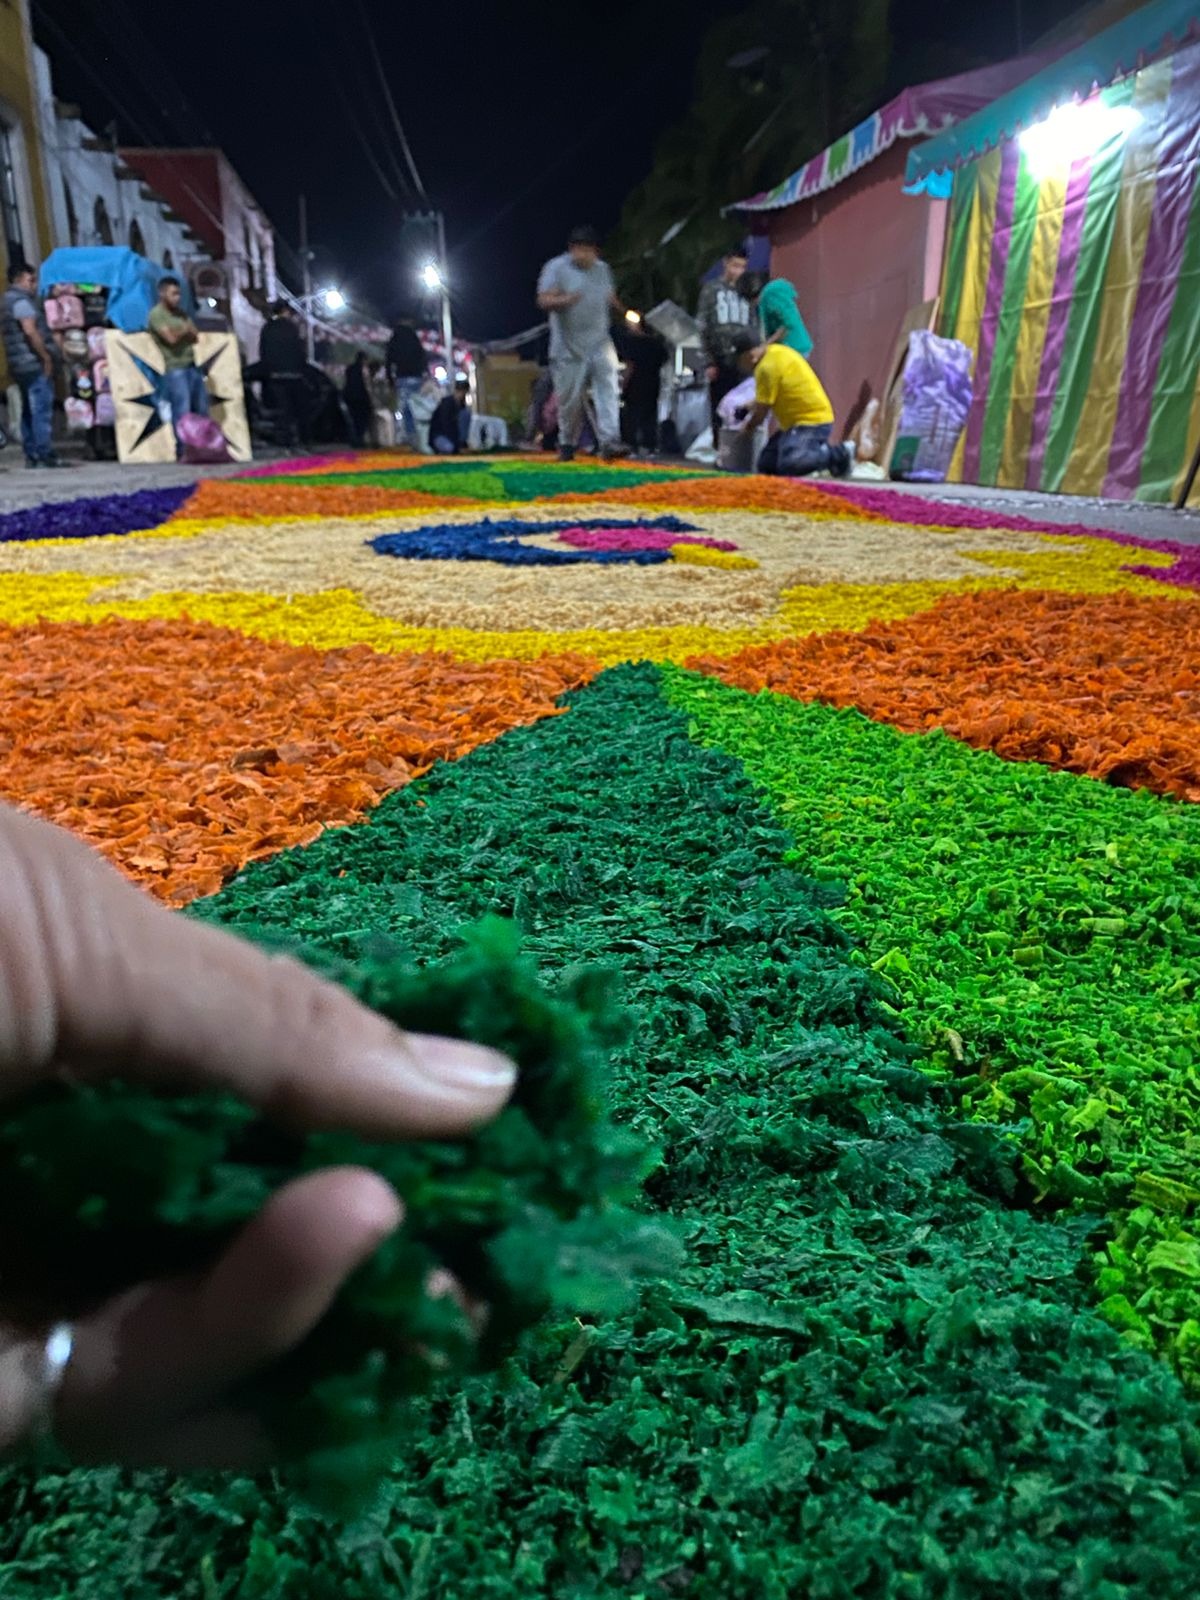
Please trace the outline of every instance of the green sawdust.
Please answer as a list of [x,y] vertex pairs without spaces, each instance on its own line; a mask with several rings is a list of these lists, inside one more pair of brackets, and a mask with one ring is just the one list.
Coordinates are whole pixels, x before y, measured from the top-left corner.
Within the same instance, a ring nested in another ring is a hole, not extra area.
[[781,864],[793,842],[761,805],[736,762],[689,741],[684,717],[662,704],[657,673],[645,668],[610,671],[574,698],[571,715],[515,732],[390,798],[371,821],[249,872],[204,909],[230,925],[275,927],[355,958],[381,934],[440,957],[462,922],[490,911],[517,916],[543,971],[599,960],[620,967],[638,1031],[616,1054],[613,1099],[621,1120],[666,1150],[649,1195],[687,1239],[682,1274],[629,1311],[593,1324],[548,1318],[503,1368],[425,1401],[369,1517],[334,1529],[269,1480],[234,1484],[91,1472],[0,1480],[0,1591],[16,1600],[70,1593],[74,1600],[374,1600],[385,1595],[462,1600],[638,1600],[832,1600],[855,1595],[878,1600],[1192,1600],[1200,1548],[1200,1432],[1176,1378],[1093,1316],[1078,1272],[1083,1224],[1039,1221],[1012,1202],[1012,1154],[990,1130],[958,1120],[944,1088],[910,1065],[912,1052],[829,912],[837,893]]
[[[122,1084],[45,1091],[0,1121],[0,1212],[22,1218],[23,1284],[37,1271],[51,1284],[70,1283],[81,1304],[157,1275],[198,1266],[290,1176],[341,1163],[373,1167],[405,1197],[406,1224],[351,1281],[317,1331],[291,1356],[245,1386],[240,1402],[262,1414],[301,1483],[323,1504],[350,1509],[374,1488],[407,1424],[409,1398],[452,1373],[498,1362],[522,1331],[549,1311],[595,1314],[627,1309],[645,1272],[670,1271],[678,1252],[668,1231],[624,1209],[655,1162],[642,1143],[606,1120],[603,1041],[616,1037],[621,1013],[602,973],[575,972],[552,994],[520,951],[511,923],[482,921],[441,965],[423,970],[390,955],[332,972],[366,1002],[408,1028],[471,1038],[509,1053],[522,1070],[512,1102],[493,1123],[465,1142],[382,1144],[339,1133],[282,1136],[244,1105],[226,1096],[164,1099]],[[426,1294],[428,1278],[439,1266],[452,1270],[469,1299],[490,1307],[483,1334],[453,1297]]]
[[1200,1194],[1200,808],[973,751],[943,735],[902,735],[861,715],[766,694],[753,696],[672,670],[669,698],[690,716],[697,736],[739,757],[772,800],[797,845],[791,857],[799,869],[851,882],[850,897],[837,919],[864,945],[865,959],[890,981],[895,1003],[933,1071],[952,1081],[968,1116],[1018,1127],[1030,1179],[1049,1202],[1112,1211],[1113,1225],[1093,1264],[1103,1313],[1133,1341],[1164,1352],[1191,1384],[1200,1384],[1200,1235],[1192,1224]]
[[525,501],[579,492],[588,493],[617,488],[632,488],[712,474],[702,468],[682,474],[676,469],[626,469],[580,463],[565,466],[530,464],[491,464],[484,460],[470,460],[459,463],[377,471],[323,473],[294,480],[308,484],[333,484],[384,489],[415,489],[432,494],[463,497],[484,501]]

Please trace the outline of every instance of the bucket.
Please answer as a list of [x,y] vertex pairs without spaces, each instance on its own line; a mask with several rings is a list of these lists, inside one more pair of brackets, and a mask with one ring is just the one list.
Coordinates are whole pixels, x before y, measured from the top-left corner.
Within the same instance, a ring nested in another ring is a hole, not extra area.
[[753,472],[759,446],[759,429],[751,432],[721,427],[717,464],[721,470],[745,474]]

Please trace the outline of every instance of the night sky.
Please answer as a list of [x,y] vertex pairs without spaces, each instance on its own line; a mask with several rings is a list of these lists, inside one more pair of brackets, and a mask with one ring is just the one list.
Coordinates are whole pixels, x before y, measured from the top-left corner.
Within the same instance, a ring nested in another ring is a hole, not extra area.
[[[402,188],[403,161],[369,51],[366,15],[427,192],[446,212],[457,316],[466,334],[486,338],[514,332],[538,320],[533,298],[537,269],[577,220],[608,230],[617,220],[625,195],[650,169],[656,138],[687,107],[700,34],[726,7],[715,0],[614,0],[607,3],[402,5],[390,0],[209,0],[189,8],[148,0],[33,0],[35,35],[51,57],[58,96],[78,102],[97,129],[116,117],[121,143],[220,144],[286,241],[297,243],[297,194],[306,190],[317,283],[336,281],[390,318],[413,291],[417,261],[403,240],[402,218],[422,203]],[[895,0],[892,31],[906,62],[921,58],[922,39],[942,56],[924,77],[943,72],[948,22],[943,0]],[[955,48],[986,59],[1012,52],[1015,14],[1003,1],[979,20],[960,22]],[[396,197],[389,197],[362,146],[367,138]]]

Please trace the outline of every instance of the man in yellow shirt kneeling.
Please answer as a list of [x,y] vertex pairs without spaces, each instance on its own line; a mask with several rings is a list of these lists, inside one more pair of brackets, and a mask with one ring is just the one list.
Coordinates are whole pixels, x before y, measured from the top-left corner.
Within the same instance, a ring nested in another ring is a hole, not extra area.
[[757,462],[758,473],[797,476],[828,470],[835,477],[849,476],[854,464],[853,446],[832,442],[834,413],[827,395],[809,363],[795,351],[782,344],[763,345],[747,333],[735,335],[734,345],[738,367],[744,376],[755,375],[756,402],[743,425],[746,432],[753,432],[770,412],[774,414],[780,430],[769,439]]

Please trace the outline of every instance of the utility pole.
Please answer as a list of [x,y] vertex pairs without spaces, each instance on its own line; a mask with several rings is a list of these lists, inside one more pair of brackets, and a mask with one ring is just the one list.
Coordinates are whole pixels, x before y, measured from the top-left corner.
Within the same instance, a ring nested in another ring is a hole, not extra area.
[[453,347],[453,333],[445,233],[444,215],[440,210],[437,214],[439,259],[442,299],[442,333],[446,356],[447,391],[453,395],[455,386],[455,367]]
[[306,196],[302,193],[299,197],[299,218],[300,250],[302,265],[306,344],[307,360],[311,365],[314,360],[315,352],[310,255],[308,244],[307,213]]

